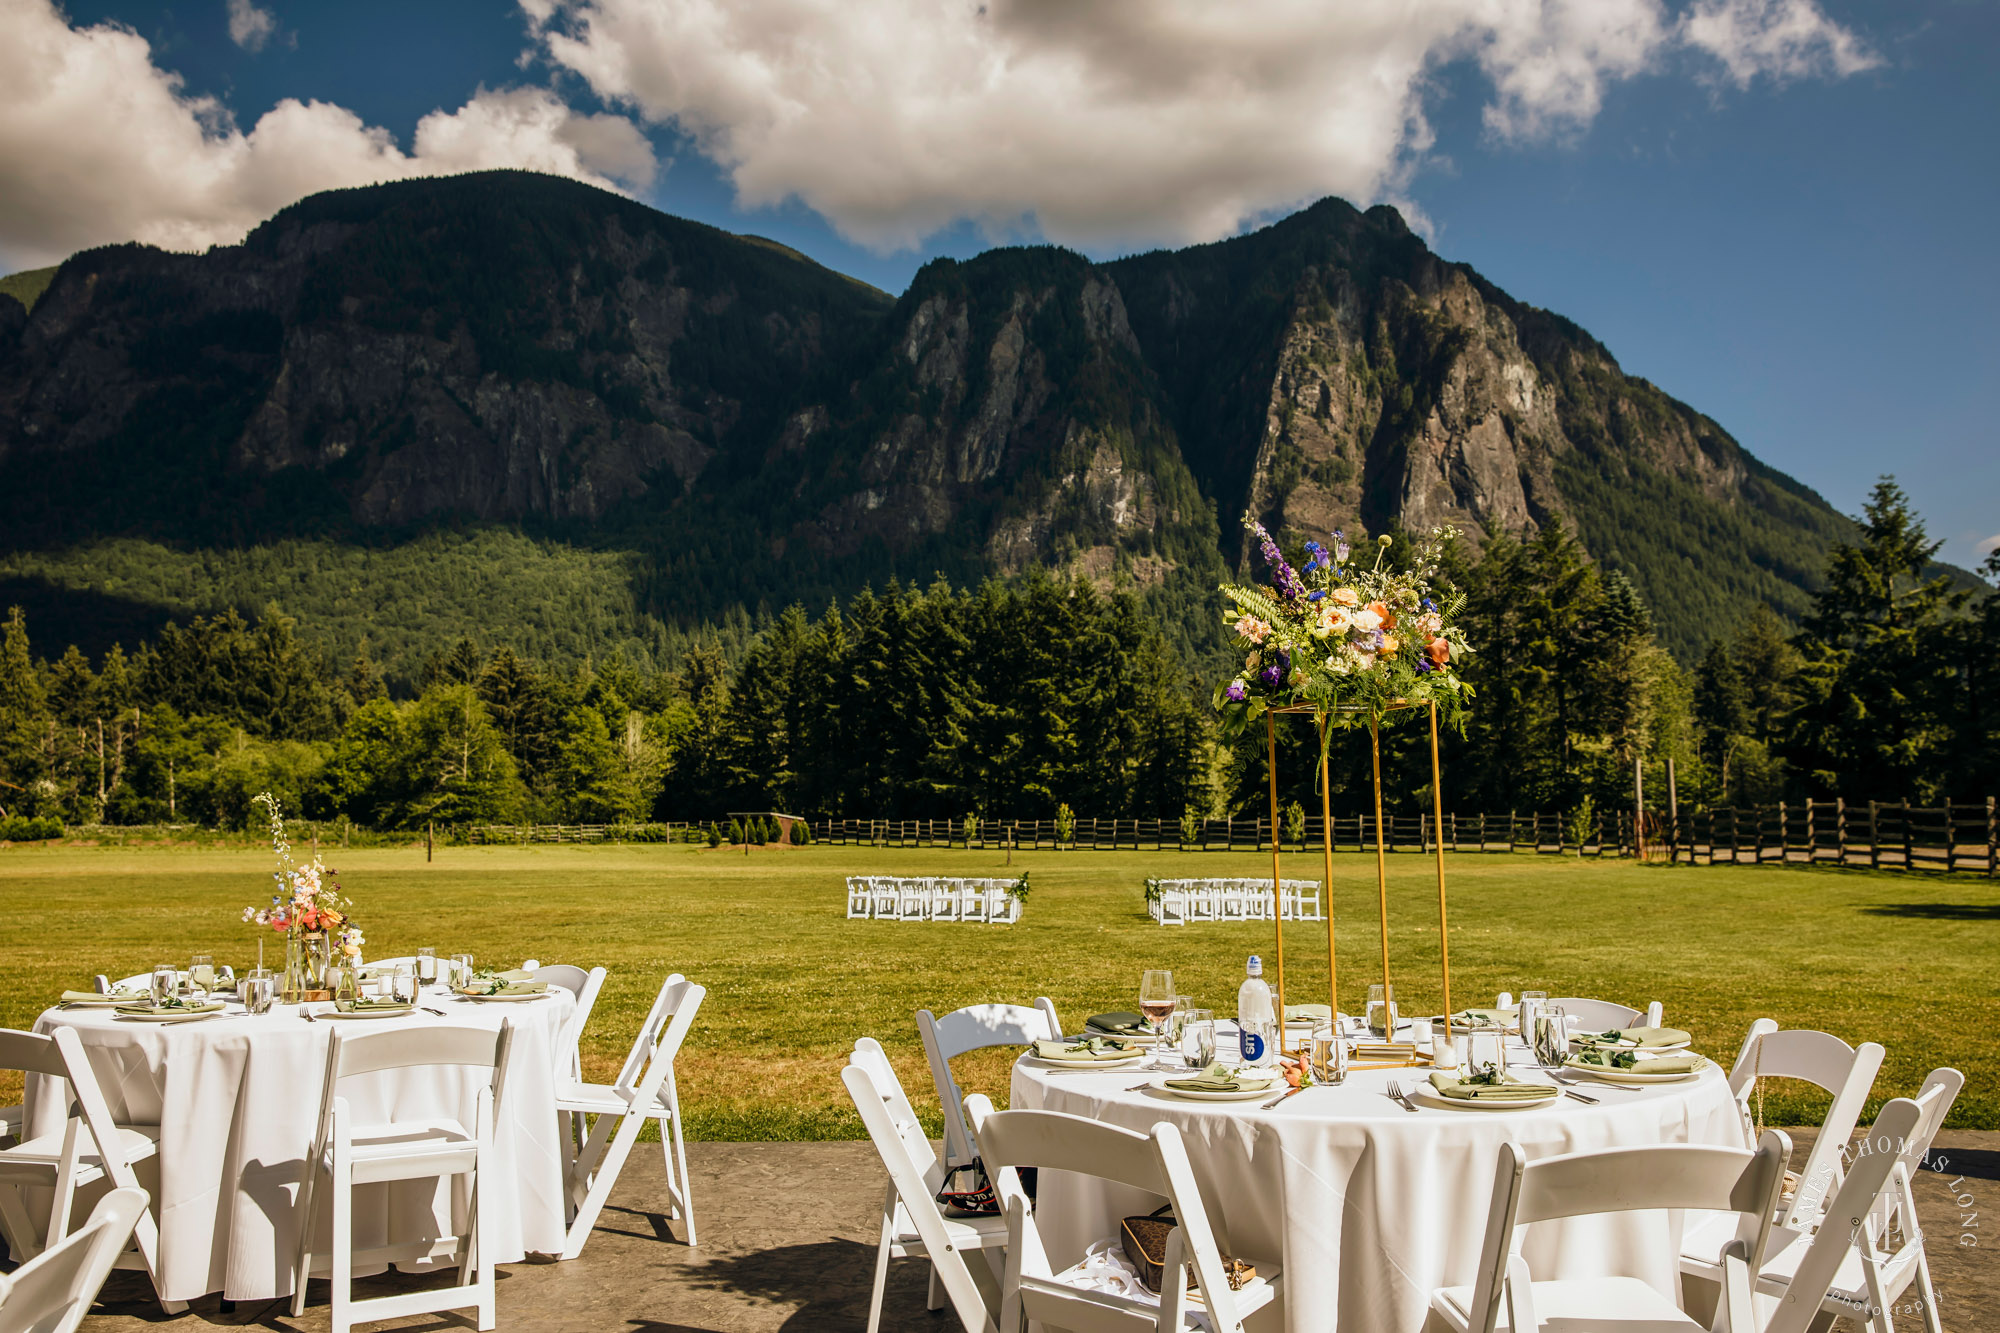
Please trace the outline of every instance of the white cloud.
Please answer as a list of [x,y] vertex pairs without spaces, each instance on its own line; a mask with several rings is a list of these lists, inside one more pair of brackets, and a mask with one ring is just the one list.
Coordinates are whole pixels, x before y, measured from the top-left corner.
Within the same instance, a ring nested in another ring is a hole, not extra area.
[[745,206],[803,199],[851,238],[882,249],[915,245],[940,227],[970,217],[998,235],[1031,226],[1055,240],[1084,246],[1214,239],[1261,217],[1332,192],[1363,202],[1394,195],[1431,140],[1424,107],[1440,65],[1472,59],[1494,87],[1485,122],[1499,139],[1538,138],[1588,125],[1615,81],[1666,68],[1686,52],[1732,79],[1850,73],[1873,58],[1810,0],[1697,0],[1683,13],[1658,0],[1264,0],[1236,5],[1193,0],[1090,4],[1050,0],[518,0],[550,59],[582,76],[599,96],[681,129],[728,172]]
[[250,0],[227,0],[228,28],[232,41],[242,49],[253,52],[260,51],[276,30],[276,20],[271,11],[259,8]]
[[2000,549],[2000,534],[1996,534],[1977,542],[1976,549],[1978,553],[1983,556]]
[[155,66],[146,40],[115,24],[73,29],[48,0],[0,0],[0,254],[12,268],[51,262],[80,247],[134,239],[182,250],[238,241],[254,224],[309,192],[402,178],[510,166],[643,190],[652,183],[656,162],[640,128],[620,115],[580,115],[545,88],[480,89],[457,111],[434,110],[418,123],[409,154],[384,129],[367,126],[351,111],[325,102],[282,101],[245,133],[215,99],[186,95],[178,77]]

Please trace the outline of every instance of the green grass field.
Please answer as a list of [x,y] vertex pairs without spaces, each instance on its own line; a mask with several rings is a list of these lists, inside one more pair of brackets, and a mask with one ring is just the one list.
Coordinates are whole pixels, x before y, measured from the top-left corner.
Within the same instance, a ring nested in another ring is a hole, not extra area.
[[[1049,995],[1072,1026],[1092,1012],[1133,1007],[1142,968],[1172,967],[1179,988],[1227,1015],[1247,953],[1272,953],[1269,924],[1156,927],[1143,912],[1144,877],[1269,874],[1267,855],[1020,851],[1012,869],[1033,872],[1024,920],[1015,927],[846,920],[846,874],[1006,874],[1003,852],[838,848],[731,850],[657,846],[441,848],[430,865],[420,846],[328,852],[379,957],[426,945],[512,966],[525,956],[608,966],[610,977],[586,1038],[585,1058],[595,1077],[611,1077],[664,973],[679,969],[711,990],[679,1066],[691,1133],[711,1140],[861,1137],[837,1071],[854,1037],[873,1034],[895,1055],[912,1094],[935,1108],[911,1016],[915,1010]],[[1876,1097],[1913,1093],[1930,1067],[1954,1064],[1969,1077],[1951,1124],[2000,1129],[1996,931],[2000,933],[2000,887],[1986,880],[1770,867],[1675,868],[1542,857],[1468,855],[1449,859],[1455,1000],[1462,1005],[1526,987],[1640,1003],[1657,998],[1703,1051],[1727,1063],[1755,1016],[1884,1043],[1888,1053]],[[251,849],[23,846],[0,849],[0,1024],[26,1028],[63,987],[207,950],[241,968],[254,958],[256,933],[238,915],[268,895],[268,853]],[[1424,1012],[1437,1003],[1436,889],[1427,858],[1391,857],[1391,956],[1406,1009]],[[1379,965],[1373,859],[1346,854],[1334,866],[1343,1006],[1353,1011]],[[1325,998],[1325,927],[1303,922],[1287,932],[1288,999]],[[963,1082],[1004,1097],[1006,1056],[997,1052],[964,1058]],[[1813,1100],[1776,1087],[1766,1101],[1771,1124],[1816,1120]],[[1317,878],[1316,858],[1287,856],[1285,875]]]

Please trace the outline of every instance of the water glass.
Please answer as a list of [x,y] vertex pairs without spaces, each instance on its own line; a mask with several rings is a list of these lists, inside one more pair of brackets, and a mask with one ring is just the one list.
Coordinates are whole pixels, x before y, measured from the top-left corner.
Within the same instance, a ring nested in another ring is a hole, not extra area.
[[336,963],[327,967],[327,988],[334,1002],[347,1002],[351,1004],[357,996],[357,980],[356,969],[349,963]]
[[1522,990],[1520,994],[1517,1017],[1517,1029],[1524,1042],[1532,1042],[1532,1035],[1535,1030],[1535,1019],[1548,999],[1547,991],[1537,990]]
[[416,950],[415,958],[416,980],[419,985],[430,985],[435,983],[437,979],[435,948],[431,947],[423,947]]
[[176,965],[169,963],[159,963],[153,970],[150,983],[152,999],[155,1006],[161,1005],[174,996],[178,989],[178,971]]
[[1367,1026],[1371,1036],[1383,1041],[1393,1041],[1397,1016],[1393,986],[1377,983],[1369,986],[1366,1016]]
[[417,984],[415,975],[408,964],[399,964],[390,978],[391,996],[396,1003],[403,1004],[414,1004],[417,996]]
[[276,979],[269,969],[257,968],[248,973],[241,985],[241,997],[248,1012],[254,1015],[262,1015],[268,1013],[276,996]]
[[469,953],[454,954],[451,960],[452,984],[459,986],[469,984],[473,976],[474,956]]
[[1216,1040],[1216,1022],[1214,1010],[1194,1008],[1187,1010],[1181,1026],[1180,1049],[1184,1061],[1190,1069],[1205,1069],[1215,1060]]
[[1348,1047],[1336,1024],[1316,1028],[1311,1035],[1308,1055],[1309,1065],[1316,1080],[1325,1083],[1339,1084],[1345,1081],[1348,1065]]
[[1539,1013],[1532,1036],[1533,1048],[1538,1063],[1546,1067],[1558,1066],[1566,1063],[1568,1055],[1567,1017],[1561,1006],[1544,1005]]
[[1470,1032],[1457,1036],[1456,1043],[1464,1076],[1470,1076],[1490,1069],[1504,1076],[1507,1069],[1507,1045],[1504,1032],[1489,1029]]
[[189,978],[191,985],[206,991],[214,987],[216,975],[212,954],[198,953],[192,956],[189,971]]

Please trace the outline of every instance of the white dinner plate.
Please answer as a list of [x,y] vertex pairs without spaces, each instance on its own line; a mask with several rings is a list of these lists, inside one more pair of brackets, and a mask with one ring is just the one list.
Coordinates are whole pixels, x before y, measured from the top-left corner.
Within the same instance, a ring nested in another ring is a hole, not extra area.
[[1565,1063],[1567,1068],[1613,1083],[1645,1085],[1684,1082],[1698,1077],[1709,1064],[1706,1060],[1694,1070],[1681,1073],[1645,1073],[1638,1070],[1610,1069],[1580,1062],[1573,1058]]
[[319,1013],[315,1017],[322,1018],[350,1020],[390,1018],[407,1016],[415,1011],[415,1006],[383,1007],[372,1006],[367,1008],[347,1011],[336,1009]]
[[1530,1101],[1487,1100],[1449,1098],[1425,1082],[1406,1087],[1406,1095],[1422,1104],[1455,1110],[1470,1111],[1519,1111],[1546,1107],[1562,1099],[1558,1088],[1551,1097]]
[[538,1000],[547,996],[547,991],[538,992],[507,994],[493,994],[487,995],[459,993],[457,998],[477,1002],[518,1002]]
[[1162,1093],[1175,1098],[1198,1101],[1240,1101],[1270,1097],[1289,1090],[1289,1084],[1282,1078],[1275,1078],[1269,1082],[1253,1088],[1239,1088],[1232,1090],[1191,1090],[1166,1087],[1167,1079],[1175,1076],[1166,1074],[1154,1083],[1155,1088]]
[[1108,1059],[1064,1059],[1031,1055],[1026,1057],[1044,1066],[1067,1069],[1118,1069],[1125,1068],[1149,1058],[1151,1051],[1136,1050]]
[[116,1016],[120,1019],[141,1022],[166,1023],[191,1022],[214,1017],[224,1012],[224,1007],[218,1004],[211,1008],[190,1011],[186,1010],[141,1011],[121,1012]]

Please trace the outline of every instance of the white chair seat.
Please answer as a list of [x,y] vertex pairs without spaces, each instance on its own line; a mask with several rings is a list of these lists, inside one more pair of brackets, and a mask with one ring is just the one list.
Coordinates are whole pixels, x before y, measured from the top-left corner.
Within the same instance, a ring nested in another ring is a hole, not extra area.
[[[1266,1274],[1265,1265],[1259,1264],[1257,1276],[1233,1291],[1240,1318],[1245,1318],[1276,1300],[1280,1278],[1277,1272]],[[1090,1291],[1091,1301],[1125,1308],[1150,1318],[1157,1318],[1160,1302],[1158,1295],[1125,1296],[1099,1291]],[[1079,1281],[1084,1267],[1081,1262],[1046,1279],[1023,1276],[1020,1283],[1024,1288],[1037,1287],[1045,1290],[1056,1291],[1066,1287],[1077,1290],[1090,1290],[1088,1284]],[[1197,1290],[1188,1294],[1187,1316],[1191,1327],[1212,1331],[1213,1324]],[[1102,1275],[1100,1269],[1091,1275]]]
[[[624,1115],[631,1109],[634,1093],[629,1093],[614,1086],[574,1082],[559,1083],[556,1095],[557,1110],[571,1113]],[[656,1093],[651,1106],[644,1113],[650,1115],[672,1115],[672,1108]]]
[[477,1159],[477,1137],[455,1119],[441,1118],[356,1126],[352,1139],[353,1180],[356,1184],[464,1173],[474,1169]]
[[[1683,1313],[1674,1302],[1640,1279],[1625,1276],[1532,1282],[1532,1299],[1543,1333],[1597,1333],[1611,1329],[1619,1333],[1703,1333],[1703,1326]],[[1457,1330],[1467,1330],[1474,1289],[1470,1285],[1440,1289],[1433,1294],[1433,1309]],[[1511,1329],[1507,1305],[1503,1300],[1495,1329]]]
[[[61,1159],[65,1134],[59,1131],[27,1140],[10,1149],[0,1150],[0,1180],[39,1180],[55,1169]],[[118,1145],[127,1164],[144,1160],[158,1153],[159,1126],[118,1126],[117,1131]],[[91,1183],[104,1177],[103,1165],[87,1130],[82,1130],[84,1142],[80,1157],[77,1184]]]
[[[944,1217],[943,1223],[948,1242],[957,1250],[972,1250],[1005,1247],[1007,1239],[1006,1219],[1002,1216],[995,1215],[990,1217],[958,1218]],[[927,1249],[907,1205],[899,1199],[896,1206],[893,1242],[906,1256],[926,1255]]]

